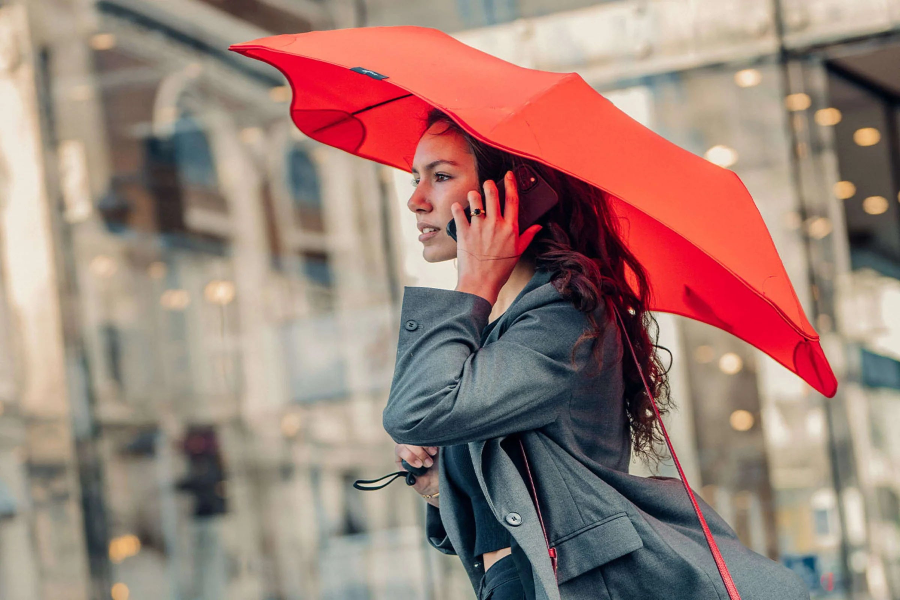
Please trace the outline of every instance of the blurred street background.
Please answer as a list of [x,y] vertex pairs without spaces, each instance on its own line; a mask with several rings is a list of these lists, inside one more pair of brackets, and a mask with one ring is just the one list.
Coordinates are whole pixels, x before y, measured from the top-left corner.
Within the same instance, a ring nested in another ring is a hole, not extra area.
[[[525,67],[579,74],[618,107],[665,138],[738,174],[754,198],[839,380],[838,394],[827,400],[757,349],[709,325],[658,312],[660,343],[674,353],[669,383],[679,408],[666,422],[691,485],[733,526],[747,546],[794,569],[807,581],[813,599],[899,600],[900,584],[900,0],[24,0],[0,0],[0,600],[453,600],[475,597],[458,557],[442,555],[425,542],[423,501],[400,481],[378,492],[358,492],[350,484],[394,471],[394,444],[380,422],[393,370],[403,285],[455,287],[453,263],[425,264],[413,214],[407,210],[411,176],[311,141],[292,126],[288,115],[289,89],[276,69],[227,51],[227,45],[273,34],[362,26],[421,25],[440,29],[475,47]],[[678,477],[670,460],[658,474]]]

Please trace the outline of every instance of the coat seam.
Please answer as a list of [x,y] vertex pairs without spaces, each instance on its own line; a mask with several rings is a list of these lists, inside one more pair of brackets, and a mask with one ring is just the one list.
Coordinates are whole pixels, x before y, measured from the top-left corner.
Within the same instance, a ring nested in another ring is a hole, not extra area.
[[549,459],[550,464],[552,464],[560,479],[563,483],[571,501],[577,511],[582,523],[584,524],[585,520],[580,508],[575,500],[574,496],[571,491],[569,484],[563,476],[559,468],[553,455],[549,450],[545,442],[541,436],[537,436],[537,437],[544,449],[545,454]]

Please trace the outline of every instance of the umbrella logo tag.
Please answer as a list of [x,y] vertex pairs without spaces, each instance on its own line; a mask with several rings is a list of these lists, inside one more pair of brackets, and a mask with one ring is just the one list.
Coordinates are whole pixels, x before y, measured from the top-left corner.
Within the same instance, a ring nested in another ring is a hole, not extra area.
[[352,71],[366,75],[374,79],[379,80],[386,79],[388,76],[381,74],[371,70],[360,67],[351,68]]

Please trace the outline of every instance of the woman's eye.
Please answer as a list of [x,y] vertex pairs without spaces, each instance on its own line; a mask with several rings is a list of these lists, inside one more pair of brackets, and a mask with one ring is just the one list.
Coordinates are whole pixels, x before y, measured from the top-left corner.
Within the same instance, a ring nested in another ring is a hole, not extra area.
[[[451,178],[450,176],[442,173],[438,173],[434,175],[436,176],[434,177],[443,177],[447,179],[442,179],[438,181],[446,181],[446,180]],[[418,180],[413,179],[410,184],[414,187],[418,184]]]

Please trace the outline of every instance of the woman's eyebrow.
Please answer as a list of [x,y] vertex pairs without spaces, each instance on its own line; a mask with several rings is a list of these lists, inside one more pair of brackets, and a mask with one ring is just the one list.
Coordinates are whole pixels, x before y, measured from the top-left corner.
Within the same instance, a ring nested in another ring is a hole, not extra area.
[[[458,162],[447,159],[438,159],[426,165],[424,168],[425,171],[429,171],[438,164],[445,163],[456,166],[459,166]],[[412,173],[418,173],[418,171],[414,168],[412,168]]]

